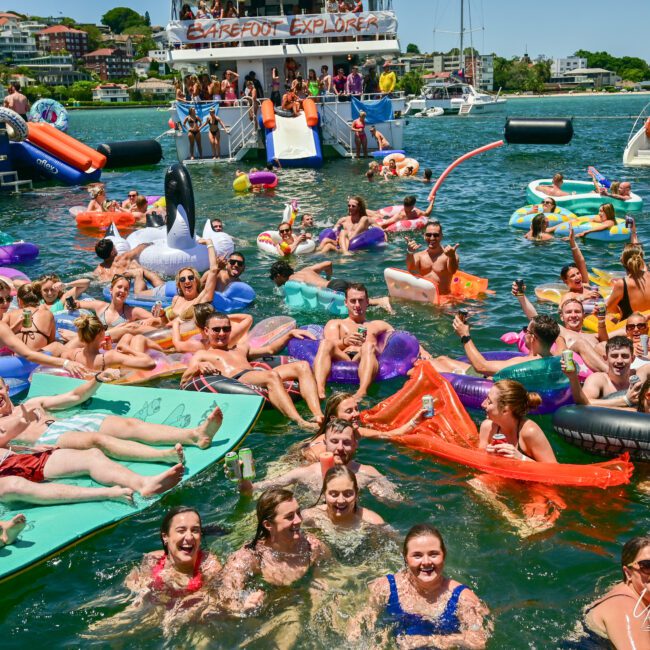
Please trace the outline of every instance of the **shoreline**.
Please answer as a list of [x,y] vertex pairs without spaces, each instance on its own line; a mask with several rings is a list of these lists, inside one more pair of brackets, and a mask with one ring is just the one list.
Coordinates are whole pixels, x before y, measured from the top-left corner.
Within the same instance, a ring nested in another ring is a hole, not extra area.
[[560,98],[573,98],[614,96],[619,96],[627,98],[638,96],[646,96],[650,95],[650,91],[640,91],[638,92],[619,93],[597,92],[587,92],[568,94],[570,93],[554,93],[532,94],[503,94],[499,96],[508,99],[525,99]]

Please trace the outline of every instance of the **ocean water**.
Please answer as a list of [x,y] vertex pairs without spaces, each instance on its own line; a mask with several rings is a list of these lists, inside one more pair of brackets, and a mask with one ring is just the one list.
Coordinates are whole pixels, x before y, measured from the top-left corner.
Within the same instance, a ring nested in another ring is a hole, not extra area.
[[[648,467],[638,463],[631,485],[613,489],[562,489],[557,491],[567,505],[552,530],[524,539],[506,517],[478,497],[468,484],[475,472],[383,441],[362,441],[359,460],[375,465],[397,483],[406,500],[396,508],[363,494],[363,504],[380,513],[401,536],[415,523],[427,521],[442,529],[448,548],[446,574],[470,586],[491,608],[494,630],[489,648],[554,648],[571,632],[583,606],[618,579],[620,550],[626,540],[649,530],[650,485]],[[285,640],[295,628],[298,647],[319,648],[345,645],[340,632],[346,617],[364,600],[366,581],[401,567],[397,541],[358,543],[353,553],[340,554],[341,564],[331,582],[337,595],[325,594],[314,615],[305,603],[306,585],[272,599],[268,609],[254,619],[189,625],[164,636],[159,626],[131,613],[106,625],[115,636],[90,630],[92,626],[125,610],[123,579],[144,553],[158,548],[158,525],[166,508],[182,503],[197,506],[207,523],[220,523],[233,531],[224,537],[207,537],[207,543],[222,559],[255,532],[251,504],[238,503],[237,493],[216,467],[143,514],[99,534],[0,587],[0,631],[5,647],[15,647],[32,639],[47,639],[50,647],[175,647],[188,644],[230,649],[247,638],[249,647],[272,647],[273,633],[253,640],[254,632],[280,625]],[[524,203],[527,182],[560,171],[568,178],[585,179],[587,166],[593,165],[610,178],[632,181],[634,191],[650,201],[650,169],[626,169],[620,162],[632,121],[646,102],[645,96],[510,100],[503,116],[410,120],[405,133],[406,150],[437,176],[460,154],[501,138],[505,115],[574,117],[574,141],[563,147],[507,146],[480,155],[456,168],[440,189],[433,215],[443,223],[446,243],[460,243],[461,269],[488,278],[495,295],[469,305],[473,337],[481,350],[503,349],[499,335],[519,328],[526,322],[509,290],[514,277],[525,277],[528,287],[557,280],[560,267],[572,258],[566,241],[535,245],[507,225],[510,214]],[[251,312],[258,319],[287,312],[267,275],[273,260],[256,250],[255,235],[279,222],[284,204],[294,198],[323,225],[345,214],[347,196],[361,194],[373,209],[397,203],[407,194],[415,194],[423,208],[429,187],[408,179],[368,184],[364,176],[368,161],[336,160],[317,170],[282,170],[278,188],[273,193],[237,195],[231,189],[235,165],[191,169],[199,224],[207,217],[220,216],[248,259],[245,278],[259,294]],[[20,197],[0,196],[0,229],[41,245],[41,258],[23,270],[33,276],[54,271],[68,277],[94,268],[94,239],[79,231],[67,208],[88,201],[85,189],[48,187]],[[106,141],[155,137],[165,130],[169,114],[152,110],[72,112],[70,134],[93,145]],[[414,332],[433,354],[461,355],[463,350],[451,327],[452,311],[396,302],[397,315],[386,317],[394,326]],[[366,282],[372,295],[385,295],[384,267],[404,267],[405,245],[402,237],[393,235],[387,248],[333,260],[336,276]],[[304,434],[267,409],[246,442],[255,452],[259,474]],[[131,187],[144,194],[162,194],[163,163],[152,170],[104,173],[109,197],[123,198]],[[581,241],[589,266],[615,270],[621,245]],[[560,461],[586,463],[601,460],[562,442],[553,432],[548,418],[541,422]],[[503,490],[502,501],[518,514],[532,493],[529,487],[514,483]],[[373,386],[367,406],[397,391],[401,380]],[[641,240],[650,240],[649,208],[636,216]],[[325,321],[324,314],[296,315],[300,324]],[[176,161],[170,139],[163,139],[166,163]],[[552,306],[540,306],[540,311],[552,313]]]

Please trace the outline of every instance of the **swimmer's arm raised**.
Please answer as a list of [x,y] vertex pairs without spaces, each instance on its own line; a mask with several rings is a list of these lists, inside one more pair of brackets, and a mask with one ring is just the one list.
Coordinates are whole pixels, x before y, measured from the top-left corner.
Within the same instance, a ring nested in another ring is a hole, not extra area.
[[[478,372],[485,375],[493,375],[504,367],[504,363],[499,361],[488,361],[476,347],[472,340],[470,339],[463,344],[465,352],[472,367]],[[459,337],[470,336],[470,329],[468,325],[456,315],[453,322],[453,327]]]
[[536,309],[525,294],[525,284],[521,292],[516,282],[513,282],[512,287],[512,294],[517,298],[519,302],[523,312],[527,318],[531,319],[539,315]]
[[579,246],[575,238],[575,233],[571,224],[569,227],[569,242],[574,262],[581,274],[582,279],[584,284],[589,284],[589,274],[585,259]]

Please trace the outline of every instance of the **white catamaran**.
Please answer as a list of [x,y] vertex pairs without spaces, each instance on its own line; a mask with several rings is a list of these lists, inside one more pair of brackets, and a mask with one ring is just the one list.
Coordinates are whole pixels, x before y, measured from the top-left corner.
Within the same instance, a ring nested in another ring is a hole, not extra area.
[[[207,125],[201,131],[202,156],[190,161],[189,124],[184,121],[191,106],[203,122],[212,106],[226,126],[226,133],[220,132],[220,160],[265,157],[268,162],[278,161],[285,166],[311,166],[320,164],[325,157],[351,156],[354,150],[354,135],[349,126],[361,109],[367,113],[367,124],[374,124],[396,150],[402,148],[404,97],[400,92],[380,92],[380,70],[388,71],[390,63],[400,52],[397,36],[397,19],[390,0],[366,0],[367,11],[329,12],[335,8],[329,0],[302,0],[293,6],[293,14],[286,13],[288,6],[280,0],[250,0],[231,4],[230,17],[215,17],[205,10],[205,2],[196,6],[172,0],[170,21],[165,32],[165,48],[151,53],[160,61],[164,60],[185,77],[186,101],[176,101],[175,136],[178,160],[200,163],[213,162]],[[278,99],[298,75],[308,84],[311,70],[320,76],[325,65],[332,79],[340,68],[347,76],[355,66],[366,76],[360,92],[325,93],[322,87],[313,98],[318,112],[317,125],[302,112],[296,117],[289,117],[277,107]],[[248,79],[255,79],[258,97],[261,91],[266,100],[275,89],[276,116],[262,121],[258,104],[254,114],[244,86]],[[202,88],[219,88],[223,80],[232,80],[234,94],[190,95],[189,75],[196,75]],[[368,149],[377,149],[373,139],[368,137]],[[278,70],[280,81],[273,81],[273,69]]]

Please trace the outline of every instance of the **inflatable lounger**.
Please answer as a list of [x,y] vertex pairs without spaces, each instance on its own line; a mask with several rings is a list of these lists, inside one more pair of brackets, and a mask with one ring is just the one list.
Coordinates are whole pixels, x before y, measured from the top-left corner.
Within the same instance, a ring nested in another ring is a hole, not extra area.
[[629,483],[633,468],[626,455],[608,462],[583,465],[558,463],[527,462],[494,456],[478,448],[479,435],[476,426],[462,406],[450,385],[430,364],[421,362],[416,365],[411,377],[402,389],[371,409],[360,414],[362,423],[381,430],[388,430],[404,424],[416,415],[422,406],[422,396],[428,394],[437,399],[434,417],[424,421],[411,434],[390,438],[394,442],[487,473],[511,479],[559,485],[605,488]]
[[284,284],[285,302],[288,307],[294,309],[308,311],[319,311],[321,310],[338,317],[348,317],[348,310],[345,304],[345,295],[341,292],[335,291],[325,288],[320,288],[314,285],[290,280]]
[[[254,425],[262,408],[263,400],[256,396],[222,395],[191,393],[174,390],[117,386],[103,384],[92,399],[83,405],[84,409],[141,418],[147,421],[186,427],[198,425],[216,405],[223,410],[224,420],[209,449],[201,450],[195,447],[185,447],[186,471],[181,485],[222,459],[227,452],[237,447]],[[30,506],[23,503],[10,504],[3,513],[3,519],[22,512],[32,525],[23,531],[16,544],[3,548],[0,566],[0,581],[13,577],[97,532],[136,514],[158,503],[160,497],[143,499],[136,494],[134,506],[110,501],[41,506]],[[75,379],[36,374],[33,379],[29,397],[58,394],[72,389],[83,382]],[[123,462],[126,466],[142,474],[152,475],[162,471],[163,465],[141,462]],[[90,487],[93,483],[89,478],[74,478],[61,481]],[[64,414],[72,414],[76,409],[71,409]]]
[[[563,191],[568,192],[568,195],[558,197],[554,196],[557,206],[565,208],[580,216],[597,213],[601,205],[605,203],[612,203],[617,214],[623,215],[628,212],[640,211],[643,206],[643,199],[632,191],[630,200],[623,200],[597,194],[594,190],[593,182],[587,181],[565,180],[561,187]],[[527,199],[532,203],[540,203],[547,195],[536,189],[538,185],[552,185],[552,178],[533,180],[527,187]]]

